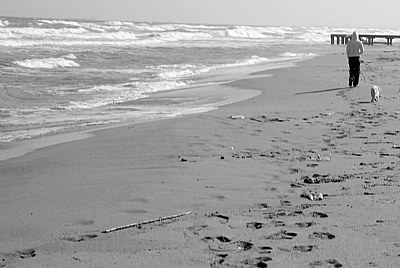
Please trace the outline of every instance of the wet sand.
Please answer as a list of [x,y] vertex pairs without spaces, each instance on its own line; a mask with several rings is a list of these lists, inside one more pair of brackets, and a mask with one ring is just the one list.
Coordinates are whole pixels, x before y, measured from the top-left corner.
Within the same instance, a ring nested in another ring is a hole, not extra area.
[[[362,65],[363,79],[357,88],[347,88],[347,62],[341,46],[332,46],[329,55],[302,62],[291,68],[255,72],[245,79],[229,84],[235,88],[261,90],[262,94],[249,100],[224,106],[211,112],[103,130],[95,133],[92,137],[38,149],[21,157],[0,161],[0,267],[287,267],[397,267],[400,261],[399,202],[400,130],[399,53],[395,48],[383,46],[367,47]],[[108,233],[101,231],[119,226],[186,212],[191,214]],[[371,103],[370,88],[373,83],[383,88],[379,103]]]

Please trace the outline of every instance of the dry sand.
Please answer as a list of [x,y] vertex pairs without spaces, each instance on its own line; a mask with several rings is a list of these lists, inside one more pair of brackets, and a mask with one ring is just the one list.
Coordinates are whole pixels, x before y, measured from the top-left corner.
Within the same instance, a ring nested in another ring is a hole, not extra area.
[[[99,131],[92,137],[38,149],[21,157],[0,161],[0,267],[400,267],[400,180],[400,130],[399,53],[395,48],[383,46],[367,47],[361,71],[365,77],[356,88],[347,88],[347,63],[342,46],[331,46],[331,54],[300,63],[295,67],[253,73],[250,77],[230,84],[236,88],[262,90],[262,94],[246,101],[224,106],[215,111],[172,119],[133,125]],[[188,212],[193,212],[189,215],[104,234],[102,230],[122,225]],[[380,85],[383,95],[378,103],[370,103],[370,88],[372,84]],[[312,193],[323,200],[308,200]]]

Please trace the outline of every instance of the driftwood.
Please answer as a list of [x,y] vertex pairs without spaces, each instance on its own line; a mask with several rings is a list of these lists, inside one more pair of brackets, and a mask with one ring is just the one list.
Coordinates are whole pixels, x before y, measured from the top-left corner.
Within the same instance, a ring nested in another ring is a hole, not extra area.
[[101,233],[108,233],[124,229],[141,226],[142,225],[152,223],[159,221],[167,220],[176,218],[188,215],[192,213],[191,211],[183,213],[169,216],[168,216],[150,220],[138,222],[136,223],[125,225],[101,231]]

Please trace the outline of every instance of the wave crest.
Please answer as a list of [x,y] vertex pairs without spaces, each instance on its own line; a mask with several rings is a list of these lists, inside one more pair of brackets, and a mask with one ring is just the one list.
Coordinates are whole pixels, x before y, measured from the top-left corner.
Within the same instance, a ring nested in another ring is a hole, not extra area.
[[9,24],[10,23],[6,20],[0,19],[0,27],[7,27]]
[[178,46],[180,41],[191,42],[215,40],[219,42],[227,40],[227,43],[238,40],[237,41],[248,44],[258,40],[262,42],[280,42],[284,39],[286,43],[302,43],[329,42],[329,34],[331,29],[327,28],[297,27],[244,26],[213,26],[182,24],[141,23],[116,21],[100,22],[94,22],[59,20],[35,20],[34,23],[19,24],[13,23],[9,24],[6,20],[0,18],[0,46],[10,46],[12,47],[54,45],[65,46],[79,46],[83,45],[92,46],[104,45],[117,46],[128,46],[135,45],[140,46],[168,44],[174,43]]
[[238,26],[232,29],[227,29],[226,31],[226,35],[227,37],[240,38],[259,39],[263,39],[267,37],[267,36],[262,33],[262,31],[258,31],[260,30],[254,27]]
[[20,66],[27,68],[36,69],[52,69],[57,68],[76,67],[80,67],[80,65],[74,61],[73,60],[62,58],[64,57],[58,58],[54,58],[50,57],[52,58],[34,59],[30,59],[19,61],[14,61],[13,63]]

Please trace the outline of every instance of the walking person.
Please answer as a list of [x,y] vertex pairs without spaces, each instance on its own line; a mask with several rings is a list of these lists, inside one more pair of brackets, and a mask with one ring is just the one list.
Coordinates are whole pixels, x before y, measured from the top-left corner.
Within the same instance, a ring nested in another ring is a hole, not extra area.
[[359,39],[358,33],[355,30],[352,34],[351,40],[347,43],[346,50],[347,58],[348,56],[349,72],[350,76],[349,77],[349,87],[353,87],[352,86],[356,87],[358,85],[360,72],[360,55],[364,52],[364,48],[362,43]]

